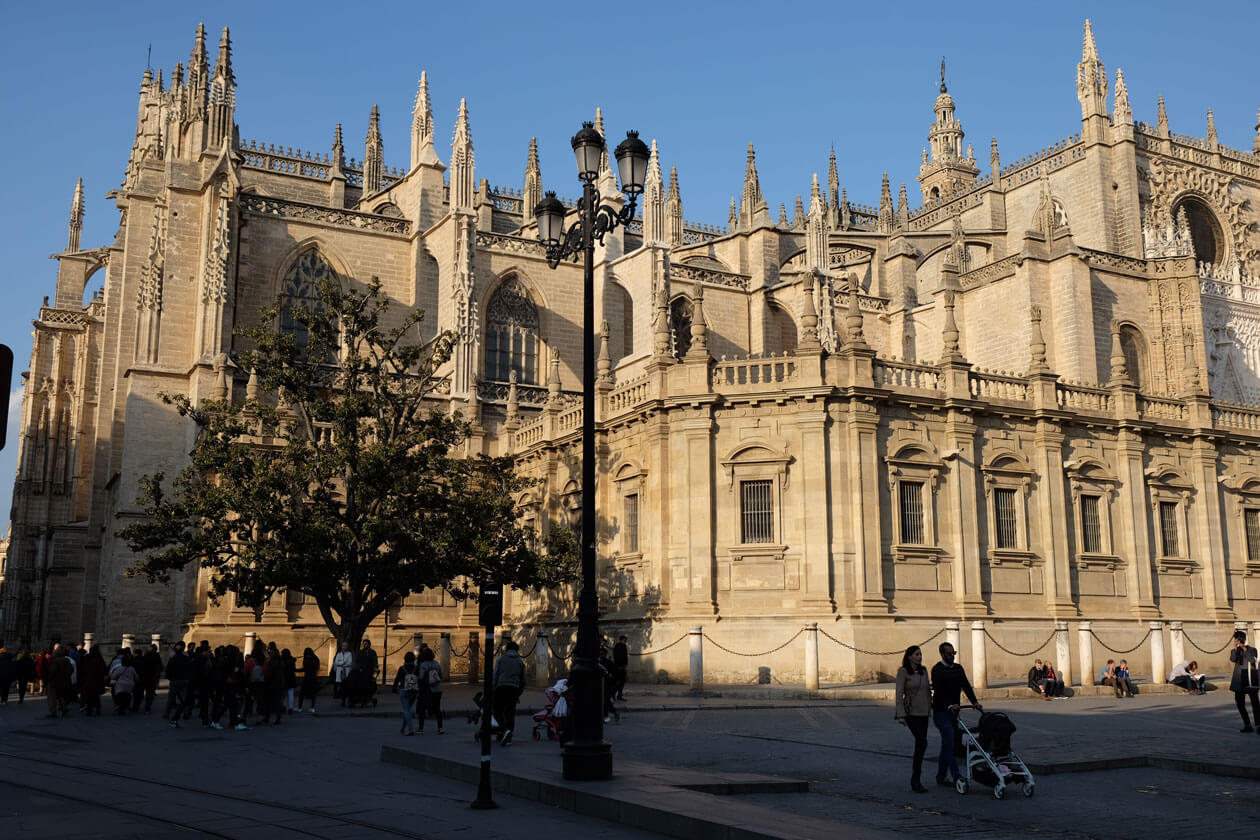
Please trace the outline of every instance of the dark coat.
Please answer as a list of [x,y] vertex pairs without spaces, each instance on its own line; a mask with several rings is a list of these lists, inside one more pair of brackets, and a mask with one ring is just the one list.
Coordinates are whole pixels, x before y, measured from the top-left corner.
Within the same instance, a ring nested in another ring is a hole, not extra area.
[[1242,691],[1260,688],[1260,675],[1257,671],[1257,648],[1249,646],[1235,647],[1230,654],[1230,661],[1235,664],[1230,685],[1230,691]]
[[102,657],[98,655],[87,655],[80,666],[79,675],[80,688],[82,696],[98,696],[104,694],[106,689],[106,676],[107,666]]

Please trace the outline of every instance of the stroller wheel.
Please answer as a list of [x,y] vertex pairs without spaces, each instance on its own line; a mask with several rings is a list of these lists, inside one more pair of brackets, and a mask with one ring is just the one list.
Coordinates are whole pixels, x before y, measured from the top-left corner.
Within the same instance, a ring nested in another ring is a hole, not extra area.
[[964,778],[958,778],[955,784],[956,790],[960,795],[964,795],[968,792],[969,786],[969,781]]
[[1000,784],[994,788],[993,792],[994,798],[999,800],[1004,799],[1005,795],[1005,785]]
[[1023,784],[1022,789],[1024,797],[1031,797],[1034,795],[1035,787],[1033,783],[1030,782]]

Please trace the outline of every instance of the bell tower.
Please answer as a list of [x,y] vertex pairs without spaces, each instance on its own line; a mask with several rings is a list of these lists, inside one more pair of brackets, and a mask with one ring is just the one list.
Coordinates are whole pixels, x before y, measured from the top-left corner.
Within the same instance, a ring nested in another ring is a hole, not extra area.
[[941,61],[940,92],[934,104],[935,119],[928,133],[930,156],[925,152],[918,179],[920,183],[925,203],[934,203],[942,200],[956,191],[974,186],[980,173],[970,149],[964,157],[962,144],[964,133],[960,123],[955,116],[955,104],[947,89],[945,78],[945,58]]

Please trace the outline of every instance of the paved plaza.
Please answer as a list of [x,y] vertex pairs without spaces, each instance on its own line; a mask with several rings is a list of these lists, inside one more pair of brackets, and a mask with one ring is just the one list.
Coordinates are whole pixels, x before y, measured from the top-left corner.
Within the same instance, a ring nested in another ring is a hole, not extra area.
[[[471,686],[449,685],[447,735],[399,736],[394,695],[385,692],[376,710],[345,712],[324,698],[324,715],[292,715],[283,726],[217,733],[194,725],[172,731],[158,715],[48,720],[41,697],[0,709],[0,822],[12,837],[153,838],[199,836],[280,840],[292,837],[513,837],[558,832],[596,838],[673,837],[889,837],[905,833],[964,833],[969,837],[1176,838],[1253,832],[1260,815],[1260,736],[1241,734],[1232,695],[1222,690],[1199,696],[1149,693],[1131,700],[1085,696],[1051,702],[1008,699],[985,703],[1008,713],[1019,728],[1012,742],[1038,773],[1035,797],[1027,800],[1016,791],[1000,802],[981,786],[964,795],[931,785],[938,739],[932,730],[924,776],[931,791],[919,796],[908,791],[910,736],[892,721],[891,704],[880,700],[775,700],[746,688],[719,687],[700,698],[654,686],[630,686],[621,721],[606,730],[615,748],[617,779],[608,783],[564,783],[558,744],[530,739],[527,712],[542,700],[536,689],[525,693],[514,745],[494,752],[497,811],[469,810],[476,788],[465,781],[478,765],[473,730],[458,712],[470,705]],[[748,791],[720,796],[702,790]]]

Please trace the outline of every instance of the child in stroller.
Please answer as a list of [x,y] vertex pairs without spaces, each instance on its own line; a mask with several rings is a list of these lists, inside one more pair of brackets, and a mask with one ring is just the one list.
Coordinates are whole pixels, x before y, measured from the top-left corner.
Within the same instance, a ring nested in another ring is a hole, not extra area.
[[1003,799],[1007,786],[1020,783],[1025,797],[1031,797],[1034,792],[1035,781],[1030,770],[1011,746],[1011,736],[1017,729],[1006,714],[999,712],[982,712],[974,729],[969,728],[959,717],[956,729],[962,741],[965,754],[963,774],[956,782],[957,793],[966,794],[972,781],[992,787],[994,798]]
[[567,679],[560,678],[555,685],[544,690],[547,700],[547,706],[532,716],[534,723],[532,734],[534,740],[541,740],[545,731],[548,740],[558,741],[562,744],[568,739],[567,730]]

